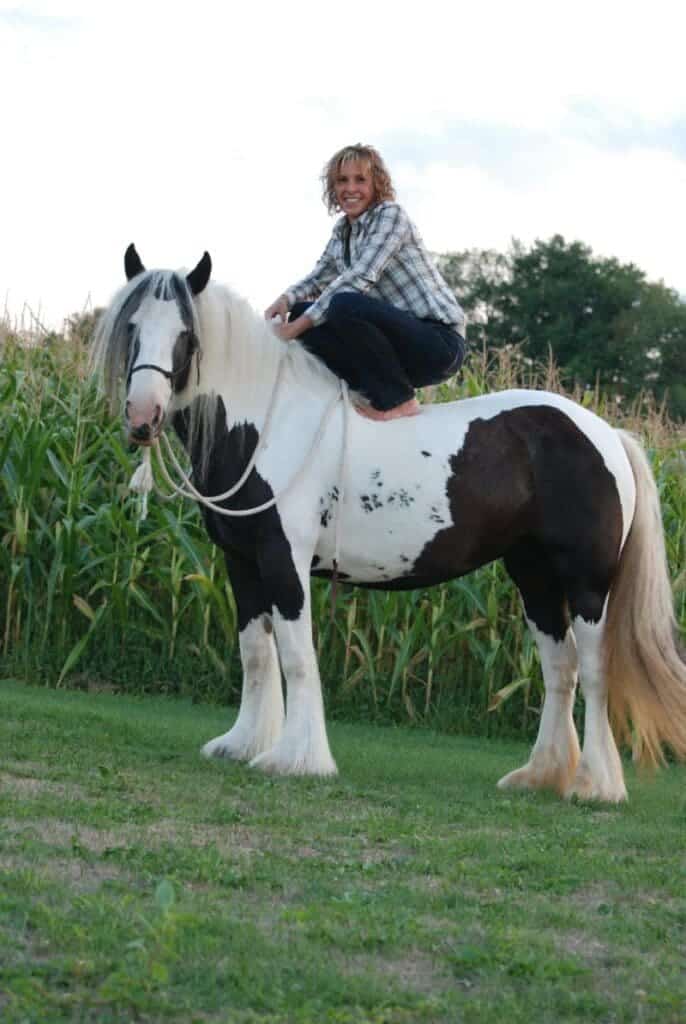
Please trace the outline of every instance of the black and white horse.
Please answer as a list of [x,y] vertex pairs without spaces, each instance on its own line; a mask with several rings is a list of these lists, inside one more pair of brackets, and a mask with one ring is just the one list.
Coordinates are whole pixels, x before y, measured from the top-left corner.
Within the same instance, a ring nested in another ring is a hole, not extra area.
[[[241,707],[233,729],[205,744],[204,754],[240,759],[277,774],[332,775],[336,770],[327,738],[320,680],[312,639],[309,575],[332,576],[336,554],[340,579],[359,586],[389,589],[424,587],[457,577],[501,556],[520,591],[526,615],[540,652],[546,692],[539,732],[528,763],[499,781],[502,787],[548,787],[568,796],[617,801],[626,797],[622,766],[609,718],[638,755],[656,762],[665,743],[680,757],[686,756],[686,670],[674,643],[675,626],[657,492],[648,461],[636,440],[564,397],[540,391],[514,390],[423,408],[418,416],[375,424],[336,403],[341,383],[297,343],[285,344],[246,302],[210,279],[211,263],[207,253],[191,273],[145,270],[132,245],[124,257],[128,281],[102,316],[96,335],[95,354],[110,396],[126,381],[125,418],[131,439],[151,445],[168,423],[176,429],[190,456],[195,484],[203,494],[222,495],[240,480],[256,454],[243,486],[218,505],[241,511],[268,506],[253,516],[225,517],[210,507],[202,507],[208,534],[223,550],[238,609],[243,679]],[[581,751],[571,712],[578,678],[585,698],[584,746]],[[285,713],[281,672],[288,688]]]

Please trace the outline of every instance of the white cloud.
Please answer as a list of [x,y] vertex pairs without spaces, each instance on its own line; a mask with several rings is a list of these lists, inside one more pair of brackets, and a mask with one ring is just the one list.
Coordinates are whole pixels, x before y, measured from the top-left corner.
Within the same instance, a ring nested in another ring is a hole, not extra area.
[[[635,3],[580,1],[565,9],[543,2],[483,3],[477,9],[429,0],[402,13],[389,3],[371,4],[353,24],[347,11],[303,0],[276,8],[258,3],[220,8],[206,0],[189,3],[95,2],[0,4],[0,91],[13,99],[3,105],[2,242],[0,249],[0,296],[15,313],[28,300],[54,324],[88,299],[101,304],[120,282],[123,249],[133,239],[149,265],[192,265],[208,247],[220,276],[261,305],[311,267],[331,228],[319,198],[317,175],[329,153],[349,140],[389,143],[400,135],[412,149],[392,166],[401,196],[432,249],[443,250],[472,246],[505,248],[513,235],[525,240],[559,231],[645,269],[686,293],[683,245],[684,160],[675,151],[605,145],[608,126],[630,140],[633,129],[686,124],[686,101],[681,52],[686,12],[660,0],[647,11]],[[591,141],[580,139],[569,113],[580,108],[598,128]],[[490,151],[465,159],[460,147],[486,128]]]
[[[686,193],[686,160],[665,152],[637,149],[630,152],[604,152],[575,140],[561,143],[560,162],[542,186],[538,178],[532,188],[510,188],[476,167],[459,168],[437,163],[423,169],[404,167],[399,179],[428,245],[436,251],[476,247],[506,250],[513,236],[526,243],[558,233],[588,243],[598,255],[615,257],[624,262],[634,262],[652,278],[664,278],[666,284],[686,290],[686,278],[681,242],[685,218],[678,198]],[[434,198],[437,194],[445,198],[439,209]]]

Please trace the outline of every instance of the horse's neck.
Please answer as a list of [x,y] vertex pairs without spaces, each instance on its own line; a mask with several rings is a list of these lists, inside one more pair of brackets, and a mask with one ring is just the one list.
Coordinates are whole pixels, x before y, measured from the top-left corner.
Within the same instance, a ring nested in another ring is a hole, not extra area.
[[265,419],[274,382],[278,373],[281,353],[278,340],[265,322],[261,320],[245,301],[235,296],[221,285],[209,286],[198,306],[203,357],[201,366],[199,391],[219,395],[224,403],[229,424],[247,421],[260,428]]
[[217,393],[224,401],[228,426],[250,423],[261,433],[267,420],[281,419],[285,413],[290,422],[294,410],[300,410],[304,420],[308,418],[306,409],[316,416],[321,406],[329,400],[335,388],[335,379],[319,364],[298,346],[285,343],[276,337],[271,327],[243,300],[237,298],[220,286],[215,286],[215,292],[208,295],[208,302],[200,307],[201,329],[207,329],[207,344],[201,366],[201,391]]

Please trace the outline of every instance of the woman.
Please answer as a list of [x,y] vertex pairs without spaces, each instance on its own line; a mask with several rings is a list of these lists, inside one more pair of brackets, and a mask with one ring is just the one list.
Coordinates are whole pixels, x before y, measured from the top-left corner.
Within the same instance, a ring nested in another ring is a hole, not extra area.
[[357,411],[377,421],[417,414],[420,410],[413,388],[443,381],[458,370],[464,358],[464,315],[450,288],[439,274],[416,229],[398,203],[389,174],[378,152],[372,146],[354,145],[339,150],[325,166],[322,176],[324,201],[330,213],[342,211],[328,244],[312,272],[287,290],[265,310],[265,318],[281,317],[283,322],[274,329],[285,342],[296,338],[363,397]]

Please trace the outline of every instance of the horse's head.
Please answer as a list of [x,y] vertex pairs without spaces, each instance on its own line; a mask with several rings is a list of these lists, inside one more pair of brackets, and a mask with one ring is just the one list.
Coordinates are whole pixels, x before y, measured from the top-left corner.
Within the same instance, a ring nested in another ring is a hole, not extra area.
[[129,282],[112,328],[113,338],[121,337],[116,344],[123,359],[126,375],[125,417],[130,441],[148,446],[159,433],[173,398],[183,392],[189,381],[193,360],[200,358],[194,298],[202,292],[211,277],[211,259],[206,251],[195,268],[186,276],[174,272],[146,271],[132,243],[125,252],[125,271]]

